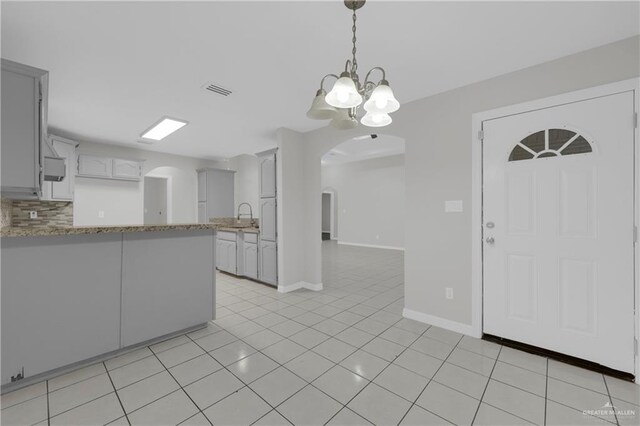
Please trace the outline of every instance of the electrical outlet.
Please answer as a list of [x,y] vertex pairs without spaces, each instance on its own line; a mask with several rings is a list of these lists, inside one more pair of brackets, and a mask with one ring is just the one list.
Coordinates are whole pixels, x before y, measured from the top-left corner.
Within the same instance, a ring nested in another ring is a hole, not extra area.
[[99,212],[98,210],[98,218],[104,218],[104,211],[100,210]]
[[379,240],[380,236],[378,235],[376,235],[376,240]]
[[453,292],[453,288],[448,287],[448,288],[445,289],[445,295],[446,299],[453,299],[454,297]]
[[38,217],[37,211],[30,211],[29,214],[30,219],[37,219]]

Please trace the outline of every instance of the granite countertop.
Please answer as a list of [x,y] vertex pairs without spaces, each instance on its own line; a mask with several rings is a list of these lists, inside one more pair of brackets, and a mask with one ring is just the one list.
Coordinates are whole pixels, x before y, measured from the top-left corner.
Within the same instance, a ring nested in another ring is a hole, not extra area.
[[247,233],[259,233],[259,228],[255,227],[229,227],[222,225],[213,225],[215,226],[217,230],[221,231],[232,232],[236,232],[241,231]]
[[174,231],[193,230],[207,230],[226,229],[218,225],[210,224],[170,224],[168,225],[134,225],[108,226],[64,227],[4,227],[0,229],[0,237],[20,237],[43,236],[73,235],[86,234],[117,233],[142,232]]

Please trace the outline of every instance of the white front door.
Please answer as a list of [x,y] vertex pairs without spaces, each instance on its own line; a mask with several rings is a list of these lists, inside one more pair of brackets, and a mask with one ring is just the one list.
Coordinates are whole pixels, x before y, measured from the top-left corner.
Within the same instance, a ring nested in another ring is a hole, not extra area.
[[625,372],[634,373],[634,194],[634,160],[633,91],[616,94],[484,121],[483,170],[483,332],[588,360]]

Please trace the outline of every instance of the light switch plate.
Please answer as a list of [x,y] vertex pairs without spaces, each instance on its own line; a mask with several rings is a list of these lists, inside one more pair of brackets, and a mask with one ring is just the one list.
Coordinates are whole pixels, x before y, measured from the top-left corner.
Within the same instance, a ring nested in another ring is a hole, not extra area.
[[445,212],[462,212],[463,210],[463,200],[449,200],[445,201]]

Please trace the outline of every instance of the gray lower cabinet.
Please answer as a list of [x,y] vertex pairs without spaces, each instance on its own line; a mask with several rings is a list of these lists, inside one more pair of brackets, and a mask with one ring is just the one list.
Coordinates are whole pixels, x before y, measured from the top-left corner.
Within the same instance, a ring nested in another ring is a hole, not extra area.
[[[171,231],[123,234],[122,273],[122,345],[126,346],[204,323],[213,318],[214,296],[213,279],[214,271],[212,263],[214,252],[212,232],[204,230],[191,232]],[[171,267],[159,267],[159,265],[171,265]]]
[[253,279],[258,279],[258,247],[256,243],[248,243],[246,240],[243,245],[243,275]]
[[[1,262],[1,280],[2,384],[6,384],[23,368],[27,377],[119,349],[121,256],[122,237],[119,233],[86,235],[6,238],[0,239],[2,251]],[[183,284],[188,280],[180,279],[179,283]],[[152,291],[145,296],[154,295]]]
[[258,279],[263,282],[274,285],[277,285],[277,243],[275,242],[262,240],[260,241],[259,258],[259,275]]
[[216,265],[219,270],[230,273],[235,274],[237,273],[237,254],[236,252],[237,246],[236,242],[227,241],[218,239],[216,245]]

